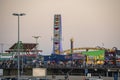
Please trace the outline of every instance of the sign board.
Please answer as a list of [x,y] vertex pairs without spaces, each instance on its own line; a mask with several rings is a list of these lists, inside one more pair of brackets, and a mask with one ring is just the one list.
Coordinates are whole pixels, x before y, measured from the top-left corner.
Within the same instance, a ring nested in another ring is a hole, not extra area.
[[72,58],[75,59],[82,59],[83,60],[84,59],[84,55],[79,53],[74,53],[73,55],[72,53]]
[[46,68],[33,68],[33,77],[45,77],[46,75]]
[[0,76],[3,76],[3,69],[0,69]]
[[91,77],[91,73],[87,73],[87,77]]
[[95,58],[97,61],[97,59],[100,60],[104,60],[104,58],[105,50],[95,50],[97,51],[92,51],[82,52],[82,54],[84,54],[88,56],[88,58]]

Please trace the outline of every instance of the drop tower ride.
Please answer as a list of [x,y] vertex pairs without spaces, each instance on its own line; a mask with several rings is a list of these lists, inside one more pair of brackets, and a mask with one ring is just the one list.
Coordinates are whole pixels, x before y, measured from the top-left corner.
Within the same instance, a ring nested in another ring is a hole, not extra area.
[[62,28],[61,19],[61,15],[59,14],[55,14],[54,17],[54,30],[53,34],[54,32],[53,37],[53,54],[60,54],[62,51]]

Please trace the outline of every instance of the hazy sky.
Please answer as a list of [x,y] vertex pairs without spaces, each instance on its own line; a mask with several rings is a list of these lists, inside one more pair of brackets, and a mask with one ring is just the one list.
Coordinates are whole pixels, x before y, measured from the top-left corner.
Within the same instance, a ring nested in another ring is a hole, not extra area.
[[26,13],[26,15],[21,17],[20,18],[20,40],[24,43],[35,43],[35,39],[31,36],[40,36],[42,37],[38,39],[39,45],[40,43],[39,48],[43,50],[45,54],[50,54],[52,51],[52,42],[53,42],[51,38],[53,35],[53,24],[54,14],[61,14],[62,18],[62,35],[63,39],[62,40],[63,46],[63,50],[69,49],[70,47],[70,38],[74,37],[74,47],[90,47],[103,46],[106,48],[111,48],[115,46],[119,49],[120,49],[120,0],[0,0],[0,44],[3,43],[4,45],[4,50],[9,47],[18,40],[17,31],[18,28],[17,23],[17,19],[19,19],[11,14],[14,13]]

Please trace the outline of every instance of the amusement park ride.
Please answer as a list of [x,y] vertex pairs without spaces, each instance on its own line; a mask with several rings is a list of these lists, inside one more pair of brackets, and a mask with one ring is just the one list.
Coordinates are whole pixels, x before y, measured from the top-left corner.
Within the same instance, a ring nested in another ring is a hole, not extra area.
[[53,41],[53,54],[62,54],[66,53],[67,54],[74,53],[74,51],[79,50],[87,50],[85,51],[92,50],[105,50],[105,48],[95,47],[96,48],[90,47],[78,48],[74,48],[73,45],[74,41],[72,37],[70,40],[71,45],[70,43],[70,49],[66,50],[63,51],[62,46],[62,24],[60,23],[62,23],[61,19],[61,15],[59,14],[55,14],[54,17],[54,28]]
[[53,37],[54,35],[53,40],[53,54],[60,54],[62,51],[62,30],[61,19],[61,15],[57,14],[59,15],[54,15],[54,33]]
[[[103,51],[104,52],[101,52],[101,54],[104,58],[105,56],[106,51],[111,53],[111,52],[115,53],[116,49],[115,47],[111,49],[105,49],[107,48],[96,46],[98,47],[88,47],[78,48],[74,48],[73,44],[74,46],[74,40],[72,37],[70,40],[70,49],[66,50],[63,50],[62,47],[62,24],[60,23],[62,23],[61,19],[61,15],[59,14],[55,14],[54,17],[54,28],[53,32],[54,30],[53,34],[54,32],[53,37],[53,53],[52,54],[60,55],[65,54],[67,55],[76,53],[80,53],[81,55],[82,51],[87,53],[88,52],[94,51],[93,52],[94,54],[98,54],[96,52],[97,50],[99,54],[99,51]],[[96,57],[95,55],[94,57]],[[103,53],[105,54],[102,54]]]

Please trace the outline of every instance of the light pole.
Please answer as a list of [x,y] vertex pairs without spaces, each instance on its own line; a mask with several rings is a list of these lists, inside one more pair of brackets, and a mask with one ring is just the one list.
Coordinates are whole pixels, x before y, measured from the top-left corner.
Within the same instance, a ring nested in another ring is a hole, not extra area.
[[36,39],[36,45],[35,49],[36,53],[36,58],[37,60],[38,50],[37,52],[38,44],[38,38],[42,36],[31,36]]
[[37,55],[37,51],[38,43],[38,38],[42,36],[31,36],[36,39],[36,45],[35,50],[36,48],[36,53]]
[[24,13],[13,13],[13,15],[18,17],[18,43],[17,47],[18,57],[18,61],[17,59],[18,63],[18,80],[20,79],[20,16],[24,16],[26,14]]

